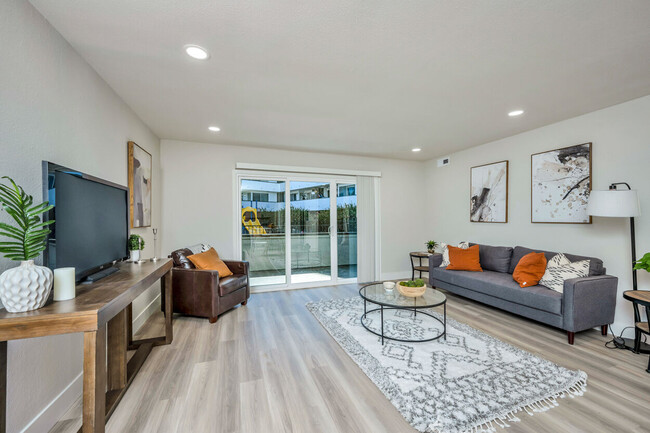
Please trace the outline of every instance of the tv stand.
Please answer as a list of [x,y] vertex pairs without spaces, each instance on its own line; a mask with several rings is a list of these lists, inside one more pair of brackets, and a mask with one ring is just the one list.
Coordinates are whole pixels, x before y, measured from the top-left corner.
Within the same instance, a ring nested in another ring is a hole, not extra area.
[[86,284],[96,282],[115,273],[119,271],[119,269],[115,266],[111,266],[88,276],[85,281]]
[[[23,313],[10,313],[0,309],[0,433],[6,433],[6,415],[7,341],[29,338],[82,332],[84,337],[83,364],[83,423],[81,433],[105,433],[105,423],[113,412],[154,347],[171,343],[173,337],[172,318],[173,314],[172,297],[171,259],[164,259],[157,262],[147,262],[141,265],[122,263],[116,265],[121,272],[96,283],[77,285],[77,297],[70,300],[55,302],[50,301],[43,308]],[[131,302],[160,279],[165,308],[165,336],[134,340],[131,325]],[[129,360],[127,350],[136,350]]]

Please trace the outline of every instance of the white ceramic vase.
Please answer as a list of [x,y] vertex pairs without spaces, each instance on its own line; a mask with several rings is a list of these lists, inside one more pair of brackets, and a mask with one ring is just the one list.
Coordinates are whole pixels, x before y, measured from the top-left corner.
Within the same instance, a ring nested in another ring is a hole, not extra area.
[[130,261],[135,262],[136,262],[140,260],[140,250],[131,250],[130,253]]
[[20,266],[8,270],[0,275],[0,299],[8,312],[14,313],[30,311],[40,308],[45,304],[49,296],[53,282],[53,273],[49,268],[41,266],[35,265],[33,260],[22,261]]

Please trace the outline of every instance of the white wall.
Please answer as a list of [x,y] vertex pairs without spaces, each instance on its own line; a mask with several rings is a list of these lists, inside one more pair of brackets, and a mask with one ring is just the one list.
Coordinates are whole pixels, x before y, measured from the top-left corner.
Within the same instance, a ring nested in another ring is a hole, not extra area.
[[[650,96],[649,96],[453,154],[449,166],[437,168],[435,161],[427,162],[426,174],[428,223],[435,228],[434,239],[447,242],[468,241],[507,246],[521,245],[536,248],[598,257],[603,259],[609,274],[619,277],[619,293],[632,288],[629,219],[595,218],[592,225],[552,224],[534,224],[530,223],[531,154],[586,142],[593,142],[593,189],[607,189],[610,183],[624,181],[639,191],[643,216],[636,220],[637,236],[637,257],[650,250],[650,192],[648,188],[650,156]],[[469,223],[469,189],[470,167],[502,160],[510,160],[509,220],[507,224]],[[622,295],[618,297],[614,330],[617,334],[625,327],[633,324],[631,304],[623,299]],[[650,274],[639,272],[640,288],[650,289]]]
[[381,222],[381,253],[382,275],[386,277],[397,277],[410,274],[408,251],[422,250],[432,231],[424,215],[423,193],[419,186],[424,176],[424,163],[376,158],[302,152],[165,140],[161,140],[161,164],[163,175],[163,250],[166,255],[175,249],[201,242],[207,242],[214,246],[222,257],[233,257],[234,236],[233,227],[235,216],[233,174],[237,162],[328,168],[349,169],[383,172],[380,182]]
[[[153,155],[153,224],[159,225],[160,200],[159,140],[93,70],[27,1],[3,0],[0,4],[0,143],[0,174],[12,177],[38,200],[42,198],[41,160],[49,160],[123,185],[127,183],[127,140],[134,140]],[[31,425],[29,431],[39,432],[46,431],[53,425],[81,393],[82,334],[68,335],[8,342],[8,432],[20,432],[45,409],[44,413]],[[160,293],[153,287],[134,303],[134,317]],[[143,256],[152,256],[152,238],[148,229],[134,231],[145,236],[148,245]],[[0,258],[0,272],[17,264]],[[6,221],[6,215],[0,212],[0,220]],[[61,398],[54,400],[63,391]]]

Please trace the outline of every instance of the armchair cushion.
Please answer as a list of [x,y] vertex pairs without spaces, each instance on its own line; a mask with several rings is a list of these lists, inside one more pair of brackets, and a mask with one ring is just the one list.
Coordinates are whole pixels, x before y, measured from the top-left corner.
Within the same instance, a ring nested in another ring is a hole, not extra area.
[[219,296],[225,296],[239,289],[246,287],[248,283],[248,277],[245,275],[233,275],[223,278],[219,278]]

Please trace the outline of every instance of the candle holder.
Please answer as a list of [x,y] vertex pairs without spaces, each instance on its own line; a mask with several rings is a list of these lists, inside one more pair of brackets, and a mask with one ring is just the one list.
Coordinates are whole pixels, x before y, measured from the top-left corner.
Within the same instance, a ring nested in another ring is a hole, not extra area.
[[156,228],[152,228],[154,239],[154,257],[151,258],[150,261],[155,262],[161,260],[160,258],[156,256],[157,247],[156,249],[157,241],[157,235],[158,229]]

